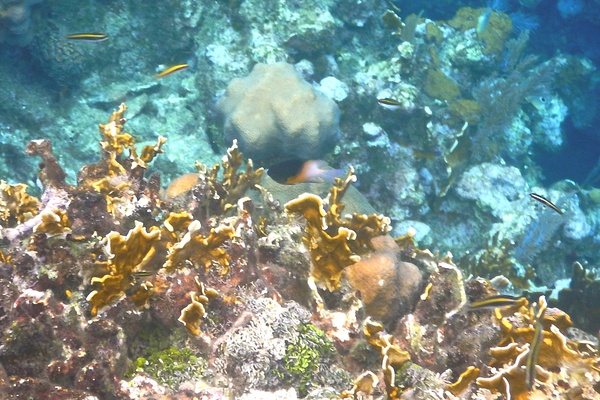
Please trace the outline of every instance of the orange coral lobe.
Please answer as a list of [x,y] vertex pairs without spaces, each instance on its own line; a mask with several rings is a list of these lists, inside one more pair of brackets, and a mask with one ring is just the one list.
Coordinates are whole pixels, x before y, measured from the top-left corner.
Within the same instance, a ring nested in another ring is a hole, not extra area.
[[181,176],[173,180],[168,186],[166,190],[165,195],[169,198],[174,198],[186,192],[190,191],[193,187],[198,181],[198,173],[189,173]]

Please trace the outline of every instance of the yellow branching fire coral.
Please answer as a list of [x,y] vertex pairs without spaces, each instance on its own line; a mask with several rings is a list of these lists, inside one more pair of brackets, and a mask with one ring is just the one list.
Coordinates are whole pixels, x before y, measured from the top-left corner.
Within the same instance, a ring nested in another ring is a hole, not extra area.
[[11,267],[13,263],[13,259],[12,256],[6,254],[0,250],[0,264],[4,264],[11,265]]
[[312,269],[311,274],[317,284],[326,287],[329,291],[337,290],[340,286],[340,281],[343,270],[348,266],[361,260],[359,255],[371,249],[370,241],[373,237],[387,234],[391,228],[389,218],[379,215],[363,215],[357,214],[342,217],[344,206],[342,199],[350,183],[357,181],[352,167],[344,180],[337,179],[327,199],[323,200],[318,196],[306,193],[284,205],[287,213],[298,213],[303,215],[307,221],[306,228],[306,234],[303,241],[310,253],[312,261]]
[[382,359],[382,369],[388,398],[392,399],[397,398],[399,389],[395,384],[396,371],[405,363],[411,359],[410,354],[400,349],[398,345],[393,343],[394,339],[392,335],[386,333],[382,325],[367,318],[364,323],[363,328],[366,340],[374,347],[381,351]]
[[445,389],[454,395],[457,395],[465,391],[469,386],[477,377],[479,375],[480,369],[473,366],[469,366],[459,377],[456,381],[447,385]]
[[229,256],[223,247],[225,242],[233,238],[235,234],[235,230],[232,219],[228,219],[220,222],[219,226],[212,228],[207,236],[202,235],[200,222],[196,220],[192,221],[187,227],[188,231],[180,242],[171,247],[164,266],[167,271],[171,271],[180,266],[189,260],[196,266],[200,265],[204,266],[206,270],[215,263],[219,264],[222,268],[221,273],[225,275],[228,271],[229,261]]
[[568,339],[565,331],[572,325],[569,316],[558,309],[548,308],[543,295],[537,303],[529,307],[523,306],[513,314],[505,316],[501,309],[495,309],[495,316],[501,328],[503,338],[499,346],[491,349],[490,353],[494,358],[491,364],[494,368],[492,376],[477,378],[476,383],[480,386],[496,392],[504,393],[507,397],[520,400],[527,400],[537,398],[549,398],[554,391],[553,386],[557,384],[575,391],[591,386],[600,379],[598,367],[600,360],[594,347],[590,352],[590,345]]
[[67,216],[66,212],[62,210],[44,210],[40,215],[41,219],[41,223],[37,225],[33,229],[35,233],[45,233],[49,236],[55,236],[70,232],[70,223]]
[[307,221],[306,234],[303,238],[303,242],[310,253],[312,261],[312,269],[311,274],[317,284],[327,287],[330,291],[337,290],[340,286],[340,281],[343,271],[347,266],[360,261],[360,257],[352,252],[348,242],[356,239],[356,233],[344,227],[338,227],[337,232],[330,234],[324,221],[325,213],[321,197],[306,193],[285,205],[286,211],[291,212],[302,213]]
[[[138,189],[139,184],[145,170],[157,154],[163,153],[162,147],[167,139],[163,137],[159,137],[156,144],[152,146],[145,146],[142,150],[141,155],[137,154],[132,135],[124,131],[124,125],[127,120],[124,116],[127,107],[123,102],[116,111],[112,113],[107,124],[99,124],[100,133],[102,138],[100,144],[103,151],[101,161],[95,164],[84,166],[78,174],[78,184],[83,189],[90,188],[102,194],[106,201],[108,211],[114,216],[118,214],[127,214],[131,209],[130,204],[135,196],[134,189]],[[125,149],[129,149],[129,157],[125,158],[121,155]]]
[[181,236],[187,232],[189,226],[193,220],[192,216],[188,212],[174,213],[172,211],[163,223],[164,227],[162,231],[162,239],[175,243],[181,239]]
[[188,330],[192,334],[196,336],[200,335],[201,332],[199,327],[202,319],[206,314],[205,308],[211,299],[218,297],[218,293],[215,289],[207,288],[196,276],[195,280],[199,293],[193,292],[195,291],[190,292],[190,297],[191,303],[182,310],[178,321],[182,323]]
[[[210,169],[205,165],[197,162],[196,166],[198,170],[198,179],[196,183],[197,190],[194,194],[198,199],[207,212],[207,216],[214,215],[222,215],[223,213],[236,205],[238,200],[244,196],[247,190],[251,188],[255,189],[259,185],[264,168],[254,169],[253,163],[251,159],[246,160],[245,172],[241,173],[240,168],[243,162],[243,155],[239,150],[236,139],[234,140],[232,146],[227,149],[227,154],[222,158],[221,165],[215,164]],[[223,172],[223,178],[219,181],[218,174],[222,166]]]
[[123,132],[126,119],[124,116],[127,107],[123,102],[116,111],[112,113],[107,124],[99,124],[99,128],[103,139],[100,144],[106,155],[110,160],[110,166],[115,168],[110,171],[112,175],[125,172],[120,164],[116,160],[117,156],[121,154],[126,149],[134,145],[134,139],[129,133]]
[[350,391],[346,391],[342,392],[340,398],[345,399],[350,398],[355,399],[359,398],[357,394],[361,394],[369,396],[372,394],[379,383],[379,379],[377,377],[374,373],[370,371],[366,371],[360,375],[355,379],[353,387]]
[[[136,222],[135,228],[130,230],[126,237],[116,232],[109,233],[104,239],[106,243],[105,250],[107,258],[103,263],[108,273],[102,277],[95,277],[91,279],[91,284],[95,284],[100,287],[92,292],[86,297],[92,306],[91,312],[92,316],[96,315],[100,309],[116,301],[123,296],[133,283],[135,279],[134,273],[144,271],[156,253],[155,246],[160,239],[160,230],[156,227],[152,227],[147,231],[141,222]],[[149,287],[143,287],[141,291],[149,291]]]
[[168,140],[160,135],[155,146],[145,146],[142,150],[141,156],[138,156],[134,146],[131,147],[130,152],[130,158],[132,161],[131,169],[136,169],[134,168],[140,167],[144,169],[148,168],[147,164],[153,160],[157,154],[165,153],[162,147],[166,142]]
[[0,222],[3,227],[11,227],[24,222],[37,214],[40,203],[38,199],[26,193],[27,185],[22,184],[8,185],[3,179],[0,183]]

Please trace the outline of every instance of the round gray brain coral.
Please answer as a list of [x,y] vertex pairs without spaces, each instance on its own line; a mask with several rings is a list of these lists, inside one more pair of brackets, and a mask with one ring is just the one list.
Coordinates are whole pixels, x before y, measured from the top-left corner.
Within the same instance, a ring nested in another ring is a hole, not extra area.
[[268,165],[281,161],[294,158],[319,159],[334,147],[339,131],[339,110],[336,103],[316,90],[302,78],[292,65],[283,62],[272,64],[256,64],[248,77],[232,79],[225,93],[217,103],[217,109],[224,120],[224,134],[226,142],[230,144],[233,139],[237,139],[240,147],[245,156],[252,159],[258,165]]

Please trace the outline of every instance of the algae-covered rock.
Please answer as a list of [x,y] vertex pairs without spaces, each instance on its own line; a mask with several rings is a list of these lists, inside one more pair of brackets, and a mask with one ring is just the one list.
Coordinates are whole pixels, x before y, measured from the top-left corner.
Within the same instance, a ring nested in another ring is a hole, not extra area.
[[450,113],[454,116],[459,118],[471,124],[476,124],[480,119],[481,111],[482,113],[481,106],[476,101],[468,99],[456,99],[450,103],[449,108]]
[[452,80],[441,71],[432,69],[427,72],[424,84],[424,91],[430,96],[440,100],[449,101],[460,95],[460,89],[457,83]]
[[428,42],[433,43],[441,43],[443,39],[443,34],[442,29],[438,28],[436,24],[432,22],[428,22],[425,26],[425,38]]
[[[483,51],[484,54],[500,53],[504,48],[504,44],[512,31],[512,22],[509,16],[503,13],[494,11],[484,8],[475,9],[470,7],[464,7],[459,9],[454,18],[447,23],[452,27],[464,31],[472,29],[477,29],[478,36],[485,44]],[[480,22],[485,18],[484,13],[490,13],[489,18],[487,23]]]

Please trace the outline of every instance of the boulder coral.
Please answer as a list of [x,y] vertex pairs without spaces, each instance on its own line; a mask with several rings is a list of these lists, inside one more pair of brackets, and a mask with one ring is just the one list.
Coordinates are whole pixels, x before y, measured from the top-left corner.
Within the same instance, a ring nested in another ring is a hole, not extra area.
[[217,109],[224,121],[224,135],[227,143],[237,139],[241,149],[247,156],[259,164],[269,161],[271,163],[292,158],[321,158],[334,146],[339,130],[339,110],[336,103],[317,91],[297,73],[292,65],[286,63],[264,64],[258,63],[247,77],[233,79],[216,105]]
[[24,46],[28,44],[32,38],[33,32],[31,28],[31,7],[42,0],[23,0],[21,1],[0,1],[0,43],[6,42],[18,46]]

